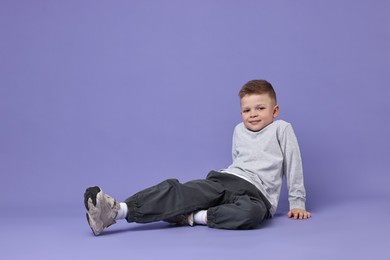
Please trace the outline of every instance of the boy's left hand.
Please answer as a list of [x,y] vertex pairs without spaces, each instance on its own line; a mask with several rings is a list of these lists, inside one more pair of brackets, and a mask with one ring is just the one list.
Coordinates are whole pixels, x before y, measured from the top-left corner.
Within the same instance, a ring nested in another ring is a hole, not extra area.
[[302,209],[296,208],[292,208],[288,213],[288,217],[291,218],[293,217],[295,219],[307,219],[311,217],[311,216],[310,212],[307,211]]

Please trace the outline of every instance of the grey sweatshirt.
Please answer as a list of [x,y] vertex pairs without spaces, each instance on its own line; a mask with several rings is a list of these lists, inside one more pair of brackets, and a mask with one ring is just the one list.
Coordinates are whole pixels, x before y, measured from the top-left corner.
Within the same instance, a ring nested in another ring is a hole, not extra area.
[[305,209],[305,202],[306,194],[304,186],[301,156],[296,136],[291,125],[283,120],[277,120],[258,132],[253,132],[247,129],[243,123],[238,124],[234,129],[232,150],[233,162],[228,168],[221,171],[243,178],[253,184],[264,194],[271,204],[270,212],[273,216],[276,211],[279,199],[282,182],[282,177],[286,176],[290,209],[295,208]]

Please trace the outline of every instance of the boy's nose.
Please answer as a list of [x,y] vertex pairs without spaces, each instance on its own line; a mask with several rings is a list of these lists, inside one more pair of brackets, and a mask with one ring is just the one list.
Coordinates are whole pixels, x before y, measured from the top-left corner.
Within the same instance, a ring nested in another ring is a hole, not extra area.
[[255,112],[251,112],[250,117],[253,117],[251,118],[256,117],[259,115]]

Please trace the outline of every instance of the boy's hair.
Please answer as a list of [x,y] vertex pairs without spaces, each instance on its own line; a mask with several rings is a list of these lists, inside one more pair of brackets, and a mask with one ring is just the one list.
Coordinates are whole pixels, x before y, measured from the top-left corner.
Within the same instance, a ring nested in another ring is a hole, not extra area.
[[264,80],[252,80],[250,81],[249,81],[240,89],[239,94],[240,99],[242,99],[245,95],[260,94],[268,94],[272,100],[273,99],[277,104],[276,94],[273,87],[272,86],[268,81]]

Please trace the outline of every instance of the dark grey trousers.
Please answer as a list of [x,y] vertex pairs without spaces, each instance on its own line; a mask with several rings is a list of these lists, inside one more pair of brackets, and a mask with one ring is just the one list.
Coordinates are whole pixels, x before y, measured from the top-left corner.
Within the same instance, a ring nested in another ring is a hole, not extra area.
[[269,212],[270,204],[260,191],[252,184],[236,176],[229,174],[212,171],[208,174],[206,179],[190,181],[181,185],[177,179],[168,179],[156,185],[139,192],[125,200],[128,207],[128,213],[125,219],[129,222],[146,223],[167,219],[178,215],[190,213],[199,210],[207,210],[208,226],[213,228],[230,229],[251,229],[256,227],[265,219],[269,217]]

